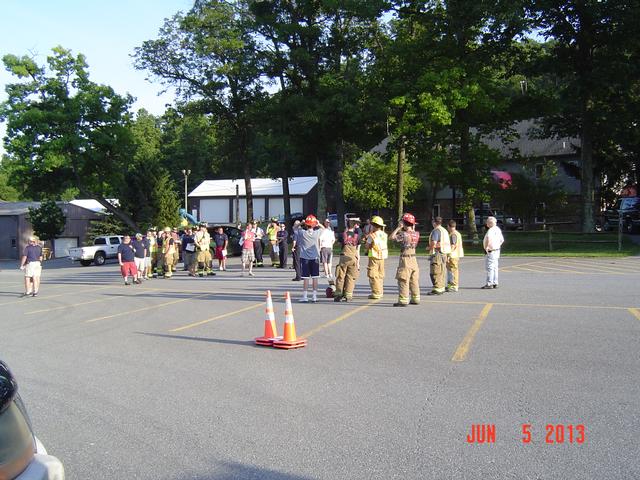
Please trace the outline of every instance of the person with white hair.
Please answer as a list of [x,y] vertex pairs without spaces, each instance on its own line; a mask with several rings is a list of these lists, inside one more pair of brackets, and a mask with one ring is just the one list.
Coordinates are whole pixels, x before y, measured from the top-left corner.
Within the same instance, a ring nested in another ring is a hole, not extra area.
[[500,252],[504,239],[503,235],[500,229],[497,225],[496,217],[490,216],[486,220],[486,225],[487,229],[483,241],[483,246],[486,254],[485,259],[485,264],[487,273],[486,282],[482,289],[494,289],[498,288],[499,282],[498,276]]
[[43,249],[38,243],[38,238],[34,236],[31,236],[22,256],[21,261],[20,269],[25,271],[25,292],[22,296],[37,296],[39,290],[42,267],[43,255]]

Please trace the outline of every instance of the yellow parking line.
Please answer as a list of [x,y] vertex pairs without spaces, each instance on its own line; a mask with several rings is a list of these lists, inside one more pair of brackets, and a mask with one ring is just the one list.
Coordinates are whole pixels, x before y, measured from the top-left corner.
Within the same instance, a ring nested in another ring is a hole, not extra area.
[[201,321],[190,324],[180,327],[169,330],[169,332],[177,332],[212,322],[216,320],[228,317],[247,311],[260,307],[265,305],[264,302],[261,302],[256,304],[234,311],[223,314]]
[[99,321],[126,315],[158,308],[191,300],[208,295],[212,293],[192,296],[163,303],[140,308],[119,313],[101,317],[97,317],[92,319],[86,320],[85,323],[93,323]]
[[102,298],[94,300],[73,304],[43,309],[26,312],[23,314],[28,315],[42,313],[49,312],[57,310],[66,309],[75,307],[85,305],[102,302],[107,301],[112,299],[110,298]]
[[528,271],[536,273],[553,273],[548,271],[542,270],[538,270],[518,265],[510,268],[515,269],[522,271]]
[[[53,295],[49,295],[39,296],[37,297],[41,300],[61,297],[67,295],[75,294],[91,290],[92,291],[113,287],[115,285],[107,285],[109,286],[97,287],[94,286],[86,289],[76,290],[69,292]],[[0,303],[0,306],[23,302],[25,299],[20,298],[10,302]]]
[[468,331],[464,338],[456,350],[451,360],[455,362],[461,362],[465,360],[470,347],[473,341],[475,336],[481,327],[488,315],[493,305],[494,304],[488,303],[484,307],[480,314]]
[[640,320],[640,310],[637,308],[629,308],[628,311],[633,315],[639,320]]
[[535,267],[538,269],[545,269],[564,273],[581,274],[585,274],[589,272],[578,271],[576,270],[568,270],[568,268],[562,268],[554,267],[544,264],[537,264]]
[[574,268],[578,268],[589,269],[597,271],[602,273],[604,269],[606,273],[610,272],[613,273],[618,273],[622,274],[629,273],[629,271],[623,267],[612,267],[607,265],[590,263],[588,264],[583,262],[572,260],[563,260],[562,263],[566,265],[572,266]]
[[380,300],[378,299],[354,309],[336,318],[302,334],[301,333],[301,337],[307,338],[324,329],[343,321],[352,316],[362,311],[379,302]]

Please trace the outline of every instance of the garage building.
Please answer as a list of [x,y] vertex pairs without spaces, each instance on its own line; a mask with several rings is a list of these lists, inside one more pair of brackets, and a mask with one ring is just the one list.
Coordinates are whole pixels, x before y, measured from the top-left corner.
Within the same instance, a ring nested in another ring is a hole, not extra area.
[[[247,210],[245,184],[244,180],[205,180],[188,195],[191,210],[199,221],[205,221],[211,223],[236,223],[236,185],[238,189],[239,209],[239,221],[243,223],[247,222]],[[254,219],[263,220],[273,217],[277,217],[284,214],[284,204],[282,184],[281,179],[271,179],[259,178],[251,180],[253,199]],[[315,213],[317,206],[317,177],[294,177],[289,179],[289,184],[291,213]]]
[[[27,244],[29,236],[33,235],[33,230],[28,218],[28,208],[39,208],[41,202],[6,202],[0,201],[0,259],[18,259]],[[100,214],[88,209],[66,202],[57,202],[66,218],[65,230],[55,241],[52,256],[57,258],[68,256],[68,249],[82,245],[85,240],[87,230],[91,221],[100,218]],[[51,247],[47,241],[45,247]]]

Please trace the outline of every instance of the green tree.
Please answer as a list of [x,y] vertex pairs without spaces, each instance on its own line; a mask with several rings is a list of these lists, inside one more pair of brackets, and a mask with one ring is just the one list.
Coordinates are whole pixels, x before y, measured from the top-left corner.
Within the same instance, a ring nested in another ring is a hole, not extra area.
[[162,131],[160,142],[160,156],[162,164],[171,175],[172,179],[181,184],[183,177],[182,170],[190,170],[189,184],[195,186],[221,172],[222,164],[222,159],[217,150],[219,144],[224,142],[219,139],[215,119],[212,115],[207,115],[197,111],[192,112],[188,104],[179,108],[169,108],[160,119],[160,127]]
[[[391,155],[392,160],[387,162],[379,154],[371,153],[363,153],[355,162],[346,164],[344,172],[344,197],[361,208],[368,211],[392,207],[396,188],[397,155]],[[409,167],[404,170],[404,201],[420,186],[419,180],[412,175]]]
[[293,149],[295,157],[304,165],[314,167],[318,180],[318,214],[322,216],[327,210],[327,186],[333,183],[338,209],[342,209],[342,176],[345,144],[354,143],[364,148],[370,122],[364,120],[375,113],[366,90],[366,65],[370,58],[367,46],[377,28],[377,20],[386,2],[376,0],[365,2],[349,1],[345,2],[305,0],[293,2],[282,0],[252,2],[251,6],[256,18],[256,30],[269,46],[263,52],[266,75],[279,84],[278,106],[281,113],[277,116],[279,135],[289,136],[288,146]]
[[388,92],[390,125],[392,136],[391,149],[406,148],[409,159],[421,172],[427,173],[432,193],[449,184],[463,192],[471,233],[476,233],[472,205],[483,199],[490,176],[490,167],[498,161],[497,154],[488,150],[480,140],[482,133],[503,127],[511,121],[510,112],[512,83],[508,82],[516,70],[513,55],[515,37],[526,29],[526,18],[522,2],[473,2],[466,0],[444,1],[396,1],[397,19],[392,22],[390,36],[379,41],[377,69],[381,88]]
[[43,200],[38,208],[29,207],[28,212],[28,218],[36,235],[42,240],[50,240],[53,248],[56,237],[64,231],[66,222],[66,218],[54,200]]
[[175,184],[168,173],[166,172],[160,175],[154,185],[154,190],[153,199],[155,207],[155,214],[153,218],[153,222],[158,228],[171,227],[177,227],[180,222],[179,209],[181,204],[180,199],[176,192],[176,188]]
[[159,120],[142,108],[130,125],[130,133],[134,153],[125,168],[123,186],[120,191],[119,200],[122,207],[137,225],[150,225],[154,218],[156,207],[154,199],[156,185],[161,175],[166,172],[161,160],[160,150],[162,133],[159,126]]
[[119,218],[112,214],[107,212],[98,219],[92,220],[87,230],[86,245],[92,245],[96,237],[103,236],[121,235],[128,232],[131,234],[135,233],[129,230],[131,228],[124,224]]
[[541,213],[538,206],[543,205],[546,212],[559,212],[566,204],[566,192],[557,177],[557,167],[551,162],[547,163],[540,178],[535,177],[535,167],[525,162],[522,172],[511,173],[512,183],[508,188],[503,189],[498,186],[494,185],[492,189],[492,199],[503,204],[505,209],[522,219],[524,228],[533,222],[535,216]]
[[7,153],[4,165],[11,174],[11,181],[24,187],[27,194],[35,198],[57,196],[71,188],[76,188],[85,198],[93,198],[134,229],[135,224],[128,215],[105,199],[116,196],[123,184],[125,167],[131,157],[131,144],[128,126],[131,97],[118,95],[110,87],[90,81],[85,58],[82,54],[75,56],[67,49],[56,47],[47,59],[47,67],[40,66],[27,56],[4,55],[3,61],[7,70],[22,81],[7,85],[8,100],[0,106],[0,119],[7,122],[5,145]]
[[145,41],[142,46],[136,49],[135,64],[137,68],[148,70],[164,84],[176,87],[179,95],[185,100],[191,100],[191,109],[214,116],[226,134],[220,137],[225,143],[224,148],[228,154],[230,170],[241,169],[245,182],[248,216],[253,216],[251,180],[253,171],[252,160],[248,154],[253,135],[252,120],[253,112],[252,107],[263,95],[256,41],[247,25],[249,13],[247,3],[243,1],[197,0],[191,10],[185,14],[180,13],[166,20],[160,31],[158,39]]
[[20,195],[17,189],[10,185],[9,182],[8,174],[0,170],[0,200],[9,202],[16,201],[20,200]]
[[605,173],[608,169],[607,162],[620,157],[621,145],[632,147],[638,142],[627,134],[636,129],[633,122],[638,120],[637,111],[638,99],[637,95],[638,59],[640,34],[637,19],[640,14],[640,4],[634,1],[564,0],[540,0],[530,4],[530,13],[541,35],[551,40],[550,54],[541,65],[548,73],[561,79],[554,88],[551,96],[558,107],[554,115],[547,117],[548,135],[580,137],[582,224],[583,232],[593,231],[595,212],[595,187],[599,183],[596,172]]

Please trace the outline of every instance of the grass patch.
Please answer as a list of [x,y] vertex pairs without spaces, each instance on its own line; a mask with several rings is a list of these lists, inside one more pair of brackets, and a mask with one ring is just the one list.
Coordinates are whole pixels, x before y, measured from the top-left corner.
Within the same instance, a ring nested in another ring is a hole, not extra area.
[[[633,243],[627,236],[623,236],[622,251],[618,252],[617,233],[595,233],[591,234],[573,233],[552,233],[552,251],[549,250],[549,232],[515,232],[509,231],[504,233],[505,241],[501,254],[505,256],[580,257],[622,257],[636,255],[640,255],[640,246]],[[475,245],[465,239],[464,245],[465,255],[483,255],[482,242],[482,235],[480,235],[480,242]],[[428,236],[422,234],[417,250],[417,255],[427,255],[426,248]],[[389,255],[398,255],[400,251],[397,243],[389,241]]]

